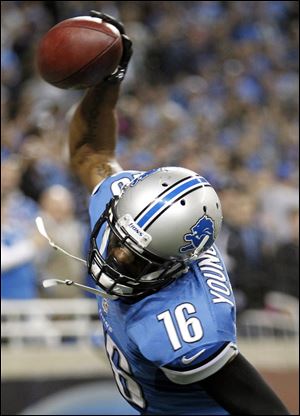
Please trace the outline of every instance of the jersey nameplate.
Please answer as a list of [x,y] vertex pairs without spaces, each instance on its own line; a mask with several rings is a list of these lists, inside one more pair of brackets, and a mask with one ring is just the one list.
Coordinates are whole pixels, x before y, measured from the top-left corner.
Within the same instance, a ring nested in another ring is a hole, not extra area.
[[198,265],[203,275],[207,279],[206,284],[208,285],[210,294],[213,296],[212,301],[216,304],[223,303],[227,303],[234,307],[234,303],[229,298],[232,293],[232,290],[229,282],[226,278],[225,272],[220,260],[214,247],[211,247],[201,256]]

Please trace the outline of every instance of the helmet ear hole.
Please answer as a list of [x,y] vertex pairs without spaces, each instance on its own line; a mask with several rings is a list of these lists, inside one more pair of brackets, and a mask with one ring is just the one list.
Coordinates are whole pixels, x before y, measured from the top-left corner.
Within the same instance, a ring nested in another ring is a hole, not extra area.
[[207,207],[205,206],[203,206],[203,210],[206,215],[207,209]]
[[186,204],[186,202],[183,198],[180,202],[182,206],[185,206]]
[[163,187],[167,187],[168,185],[168,183],[164,182],[162,184]]

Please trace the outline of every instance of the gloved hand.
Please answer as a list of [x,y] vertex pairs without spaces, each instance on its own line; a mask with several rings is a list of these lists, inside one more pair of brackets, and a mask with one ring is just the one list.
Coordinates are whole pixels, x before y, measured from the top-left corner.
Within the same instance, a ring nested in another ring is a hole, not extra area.
[[118,29],[121,35],[123,44],[123,53],[118,67],[113,74],[109,75],[104,81],[112,83],[120,83],[124,79],[127,69],[128,64],[132,55],[132,42],[128,36],[126,35],[125,30],[123,24],[111,16],[97,11],[91,10],[89,14],[92,17],[100,18],[104,21],[113,25]]

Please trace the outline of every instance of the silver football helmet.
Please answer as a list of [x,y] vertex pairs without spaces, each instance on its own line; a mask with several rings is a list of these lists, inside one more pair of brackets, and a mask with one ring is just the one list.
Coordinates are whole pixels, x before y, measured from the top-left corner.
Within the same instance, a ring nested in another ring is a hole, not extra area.
[[144,172],[123,189],[120,196],[112,198],[93,229],[91,237],[91,244],[88,262],[89,272],[98,285],[108,294],[124,297],[133,297],[156,291],[181,275],[183,271],[187,269],[190,263],[213,244],[219,232],[222,221],[222,213],[220,201],[215,191],[205,178],[188,169],[176,167],[165,167]]

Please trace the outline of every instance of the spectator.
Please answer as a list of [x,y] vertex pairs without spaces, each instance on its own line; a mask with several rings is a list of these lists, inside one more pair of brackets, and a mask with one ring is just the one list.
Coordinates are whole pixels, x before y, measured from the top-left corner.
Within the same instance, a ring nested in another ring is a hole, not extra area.
[[265,268],[264,236],[260,227],[259,220],[256,216],[256,204],[252,197],[247,194],[241,192],[235,196],[235,206],[234,215],[231,216],[231,224],[229,224],[229,234],[227,246],[227,254],[233,258],[234,265],[231,271],[231,275],[232,283],[237,291],[241,291],[245,299],[244,307],[263,307],[264,297],[268,287],[268,274]]
[[291,295],[295,297],[299,298],[299,209],[291,209],[288,216],[291,233],[291,237],[285,242],[278,245],[275,251],[272,263],[272,283],[270,286],[270,290],[274,290]]
[[1,170],[1,297],[7,299],[29,299],[36,298],[38,293],[37,288],[37,271],[35,260],[39,252],[39,248],[42,243],[35,231],[34,219],[38,211],[37,205],[20,191],[19,186],[21,171],[21,167],[19,159],[10,157],[2,161]]
[[[295,237],[294,234],[294,224],[290,217],[290,212],[299,210],[299,193],[295,185],[295,180],[292,175],[289,167],[281,166],[278,172],[278,178],[268,189],[267,194],[264,189],[258,197],[262,207],[262,215],[268,222],[268,230],[271,234],[271,238],[275,247],[279,244],[289,244],[289,242],[294,242]],[[271,205],[272,210],[269,209]]]
[[[74,211],[75,209],[73,195],[65,188],[59,185],[54,185],[47,189],[42,193],[39,201],[41,208],[41,215],[45,223],[46,228],[52,240],[64,249],[77,257],[83,257],[84,244],[83,237],[85,233],[84,228],[80,222],[75,218]],[[84,274],[85,270],[83,264],[55,250],[49,246],[40,262],[41,278],[49,278],[70,279],[80,283],[84,283]],[[42,296],[49,297],[79,297],[83,294],[75,287],[69,290],[64,287],[58,286],[42,291]]]

